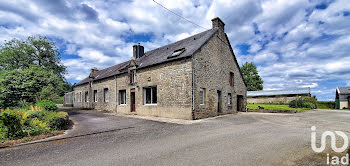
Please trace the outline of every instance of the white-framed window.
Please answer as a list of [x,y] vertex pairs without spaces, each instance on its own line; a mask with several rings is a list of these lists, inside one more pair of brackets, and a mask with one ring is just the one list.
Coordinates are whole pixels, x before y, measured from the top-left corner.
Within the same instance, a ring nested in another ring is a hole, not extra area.
[[97,90],[94,90],[94,102],[98,102],[98,95]]
[[77,102],[81,102],[82,100],[82,92],[78,92],[76,96],[76,100]]
[[108,102],[109,100],[108,88],[105,88],[104,91],[104,102]]
[[85,101],[85,102],[89,102],[89,95],[87,90],[85,93],[85,97],[84,95],[85,99],[84,97]]
[[155,86],[153,87],[145,87],[144,90],[144,104],[146,105],[157,104],[157,87]]
[[231,93],[228,93],[227,100],[228,105],[231,105],[232,103],[232,97]]
[[205,103],[205,88],[200,88],[200,105],[204,105]]
[[125,105],[126,103],[126,90],[119,90],[119,104],[121,105]]

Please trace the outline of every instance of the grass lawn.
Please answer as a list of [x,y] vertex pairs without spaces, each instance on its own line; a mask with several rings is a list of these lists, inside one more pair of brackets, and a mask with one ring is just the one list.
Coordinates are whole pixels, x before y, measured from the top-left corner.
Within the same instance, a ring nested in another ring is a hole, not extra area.
[[247,108],[249,109],[256,110],[258,109],[258,106],[263,107],[264,107],[265,110],[295,110],[299,112],[301,112],[307,110],[311,110],[308,108],[290,108],[289,105],[272,104],[247,104]]

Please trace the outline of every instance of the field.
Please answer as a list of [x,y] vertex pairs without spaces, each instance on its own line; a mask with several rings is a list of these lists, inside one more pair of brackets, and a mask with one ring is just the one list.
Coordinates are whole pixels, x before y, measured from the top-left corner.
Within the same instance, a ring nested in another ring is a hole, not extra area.
[[301,112],[307,110],[311,110],[308,108],[290,108],[289,105],[277,104],[247,104],[247,108],[250,109],[254,110],[258,110],[258,106],[262,107],[266,110],[296,110],[297,112]]

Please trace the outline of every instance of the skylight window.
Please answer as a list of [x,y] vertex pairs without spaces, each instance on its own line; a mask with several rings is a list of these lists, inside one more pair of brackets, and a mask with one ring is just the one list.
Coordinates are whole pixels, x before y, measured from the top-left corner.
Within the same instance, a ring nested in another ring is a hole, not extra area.
[[167,59],[176,57],[182,54],[185,50],[185,48],[180,48],[182,49],[175,50],[172,54],[167,57],[169,58]]

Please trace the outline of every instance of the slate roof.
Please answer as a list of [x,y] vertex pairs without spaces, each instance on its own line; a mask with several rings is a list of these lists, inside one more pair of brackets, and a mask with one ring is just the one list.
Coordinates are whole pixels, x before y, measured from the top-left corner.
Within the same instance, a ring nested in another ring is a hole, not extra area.
[[298,88],[296,89],[288,89],[276,90],[272,90],[254,91],[248,91],[247,94],[248,97],[264,96],[268,96],[283,95],[289,95],[306,94],[310,94],[310,88]]
[[338,93],[341,94],[350,94],[350,87],[337,87]]
[[[339,101],[340,100],[348,100],[348,99],[350,96],[350,87],[338,87],[337,86],[336,91],[338,94]],[[337,96],[336,94],[336,98],[337,100]]]
[[[158,48],[147,52],[140,58],[136,59],[136,64],[138,65],[138,69],[151,66],[176,60],[188,57],[190,57],[200,49],[218,30],[216,29],[211,29],[206,31],[205,31],[187,38]],[[94,73],[94,80],[98,80],[106,78],[125,73],[127,68],[131,60],[112,66],[102,70],[100,70]],[[175,50],[181,49],[185,47],[185,51],[180,55],[176,57],[172,58],[167,57],[172,54]],[[75,85],[75,86],[87,83],[91,80],[87,77]]]

